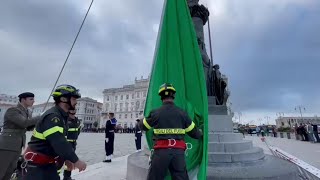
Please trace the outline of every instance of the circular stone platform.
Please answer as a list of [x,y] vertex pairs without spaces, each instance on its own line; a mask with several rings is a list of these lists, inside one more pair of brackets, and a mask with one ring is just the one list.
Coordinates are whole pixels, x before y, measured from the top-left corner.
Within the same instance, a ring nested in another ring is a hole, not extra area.
[[[297,180],[299,179],[297,166],[289,162],[270,155],[265,155],[265,158],[258,161],[253,161],[237,163],[212,163],[208,164],[207,175],[207,180],[225,180],[229,179],[236,180],[271,180],[275,179],[284,180],[284,179]],[[148,161],[150,152],[148,150],[145,150],[129,155],[127,162],[127,173],[126,180],[146,180],[149,166]]]

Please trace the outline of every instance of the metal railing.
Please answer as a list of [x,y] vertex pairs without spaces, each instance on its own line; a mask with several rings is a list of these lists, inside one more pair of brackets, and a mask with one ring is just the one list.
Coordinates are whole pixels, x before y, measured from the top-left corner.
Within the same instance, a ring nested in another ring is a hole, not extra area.
[[307,163],[288,153],[284,151],[279,148],[269,145],[264,137],[260,139],[267,145],[267,146],[273,155],[277,157],[288,161],[297,165],[299,171],[299,175],[301,179],[306,180],[320,180],[320,170],[313,166]]

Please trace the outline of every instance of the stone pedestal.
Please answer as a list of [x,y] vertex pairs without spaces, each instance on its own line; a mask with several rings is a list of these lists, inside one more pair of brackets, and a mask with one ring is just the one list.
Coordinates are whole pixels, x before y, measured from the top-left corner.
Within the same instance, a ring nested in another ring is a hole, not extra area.
[[150,152],[146,147],[143,151],[137,152],[128,156],[127,165],[127,173],[126,180],[146,180],[147,178],[148,171],[149,167],[149,160]]
[[262,149],[258,147],[253,147],[252,141],[246,140],[243,139],[243,135],[239,133],[233,133],[232,115],[228,114],[228,110],[226,106],[222,105],[220,106],[215,105],[215,97],[208,97],[209,107],[209,118],[208,116],[209,126],[208,158],[207,180],[215,179],[259,179],[289,179],[291,180],[298,179],[298,171],[296,166],[288,162],[269,155],[265,155]]
[[[286,179],[295,180],[299,179],[298,173],[299,171],[295,165],[291,163],[273,156],[265,155],[262,149],[258,147],[254,147],[251,141],[243,139],[243,135],[239,133],[233,133],[232,115],[229,115],[226,106],[218,106],[214,105],[214,97],[209,97],[209,131],[208,154],[208,158],[207,180],[227,180],[231,179],[236,180],[257,180]],[[146,146],[143,151],[132,154],[128,157],[127,166],[127,176],[126,180],[145,180],[147,176],[149,166],[148,161],[150,154],[150,152]],[[190,177],[195,177],[190,174],[196,174],[196,172],[189,172]]]

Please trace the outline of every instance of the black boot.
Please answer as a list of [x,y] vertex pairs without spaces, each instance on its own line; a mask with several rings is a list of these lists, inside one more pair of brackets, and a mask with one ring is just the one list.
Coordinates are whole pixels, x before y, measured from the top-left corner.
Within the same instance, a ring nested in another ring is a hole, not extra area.
[[109,160],[103,160],[103,162],[110,163],[112,162],[110,158]]

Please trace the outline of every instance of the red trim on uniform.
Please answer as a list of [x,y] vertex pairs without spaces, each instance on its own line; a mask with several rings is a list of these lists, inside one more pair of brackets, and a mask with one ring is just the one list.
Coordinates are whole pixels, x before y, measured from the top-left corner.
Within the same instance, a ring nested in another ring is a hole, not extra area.
[[186,144],[184,140],[167,139],[165,140],[158,140],[155,142],[154,149],[167,149],[171,148],[180,149],[186,150]]
[[61,158],[57,157],[57,158],[52,157],[36,152],[32,151],[28,146],[26,150],[24,153],[24,159],[27,161],[31,162],[35,164],[45,165],[46,164],[52,164],[57,162]]

